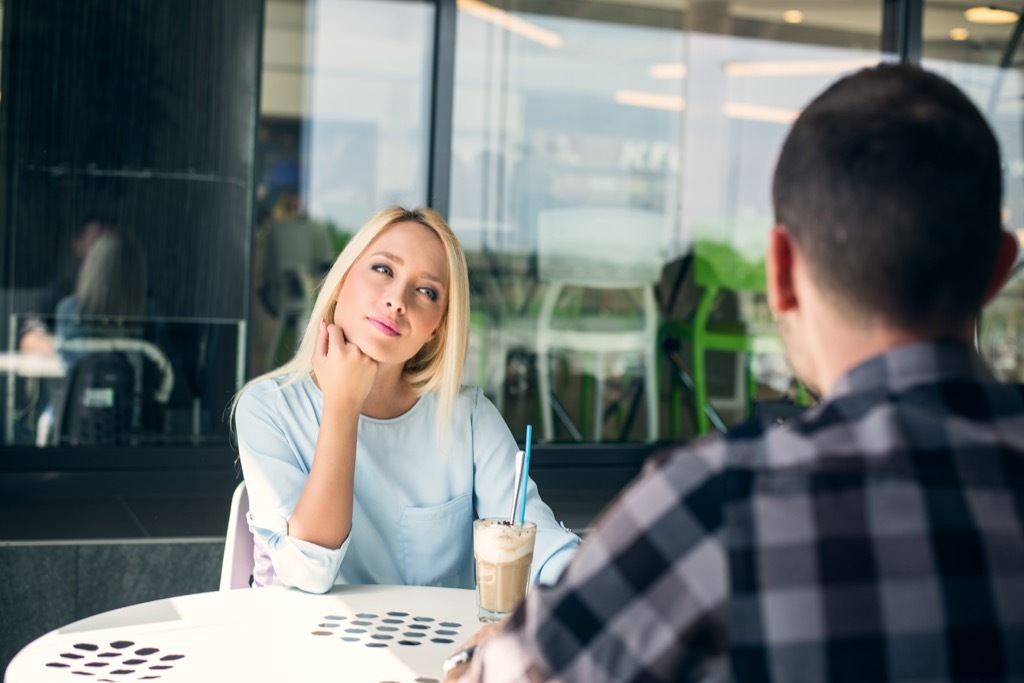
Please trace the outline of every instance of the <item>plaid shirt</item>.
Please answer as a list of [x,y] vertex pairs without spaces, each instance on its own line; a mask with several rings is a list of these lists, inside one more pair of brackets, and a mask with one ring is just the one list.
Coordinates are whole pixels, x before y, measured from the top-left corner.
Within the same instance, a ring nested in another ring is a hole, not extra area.
[[778,427],[748,426],[659,455],[604,514],[557,585],[535,589],[505,627],[477,651],[465,680],[504,681],[562,680],[595,683],[606,681],[1024,681],[1024,387],[995,382],[971,347],[949,341],[901,347],[864,363],[843,377],[825,403]]

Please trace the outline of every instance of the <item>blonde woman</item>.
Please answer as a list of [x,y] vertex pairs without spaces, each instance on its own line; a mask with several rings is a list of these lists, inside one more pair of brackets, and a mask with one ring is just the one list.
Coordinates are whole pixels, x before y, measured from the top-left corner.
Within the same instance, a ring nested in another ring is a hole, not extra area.
[[[468,339],[469,303],[467,266],[459,242],[445,221],[433,210],[391,207],[374,215],[345,247],[324,279],[296,355],[283,366],[249,382],[238,394],[233,409],[241,464],[250,499],[249,525],[255,536],[254,585],[287,585],[311,592],[325,592],[337,583],[379,583],[472,587],[472,518],[509,515],[512,497],[516,443],[499,413],[479,389],[460,386]],[[559,524],[530,482],[526,517],[539,525],[531,581],[554,582],[580,541]]]
[[[86,354],[64,350],[64,343],[69,340],[86,337],[142,337],[148,331],[143,329],[145,318],[153,318],[157,313],[147,300],[147,279],[145,258],[142,250],[132,233],[107,226],[91,244],[79,270],[74,293],[61,300],[57,306],[54,348],[62,356],[69,376],[72,367]],[[163,343],[162,330],[150,329],[149,334],[154,342]]]

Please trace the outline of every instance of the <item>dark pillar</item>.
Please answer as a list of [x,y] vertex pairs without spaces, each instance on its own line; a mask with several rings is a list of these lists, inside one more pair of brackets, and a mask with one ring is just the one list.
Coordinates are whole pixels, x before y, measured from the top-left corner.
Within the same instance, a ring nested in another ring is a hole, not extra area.
[[[68,241],[82,215],[96,210],[114,216],[123,227],[135,232],[146,256],[150,296],[160,316],[245,321],[248,304],[255,143],[264,0],[10,0],[4,4],[2,197],[4,223],[0,265],[3,287],[12,292],[36,290],[58,274],[75,269]],[[28,303],[15,295],[0,303],[1,327],[7,327],[8,313],[23,313]],[[236,341],[221,349],[228,367],[227,392],[233,391]],[[176,352],[194,356],[201,344],[185,338]],[[184,358],[185,367],[200,362],[195,358]]]

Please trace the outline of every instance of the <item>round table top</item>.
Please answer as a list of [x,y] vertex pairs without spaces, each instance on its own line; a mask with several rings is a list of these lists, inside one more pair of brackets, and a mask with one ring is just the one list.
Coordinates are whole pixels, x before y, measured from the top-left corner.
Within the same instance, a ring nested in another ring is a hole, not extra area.
[[130,606],[83,619],[51,632],[26,646],[11,662],[4,677],[5,683],[41,683],[92,680],[106,683],[144,680],[164,682],[337,680],[374,683],[432,683],[440,680],[443,660],[479,628],[473,590],[414,586],[340,585],[322,596],[284,588],[241,589],[183,596]]

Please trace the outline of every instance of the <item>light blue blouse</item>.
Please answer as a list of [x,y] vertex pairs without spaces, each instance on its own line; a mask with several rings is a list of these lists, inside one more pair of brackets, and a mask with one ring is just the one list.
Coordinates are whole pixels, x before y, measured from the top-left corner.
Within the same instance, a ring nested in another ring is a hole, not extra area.
[[[511,510],[516,442],[498,411],[479,389],[464,387],[457,398],[446,442],[440,442],[436,424],[437,395],[426,393],[406,414],[390,419],[359,418],[351,533],[340,549],[328,549],[287,535],[287,524],[310,471],[322,413],[323,396],[311,377],[282,388],[282,378],[260,381],[242,394],[237,407],[236,422],[240,459],[250,501],[249,525],[255,537],[255,582],[259,585],[287,585],[311,592],[325,592],[336,583],[360,583],[430,585],[468,588],[473,586],[472,522],[475,517],[508,517]],[[528,486],[526,518],[538,526],[531,582],[553,583],[579,545],[579,538],[559,524],[531,481]]]

